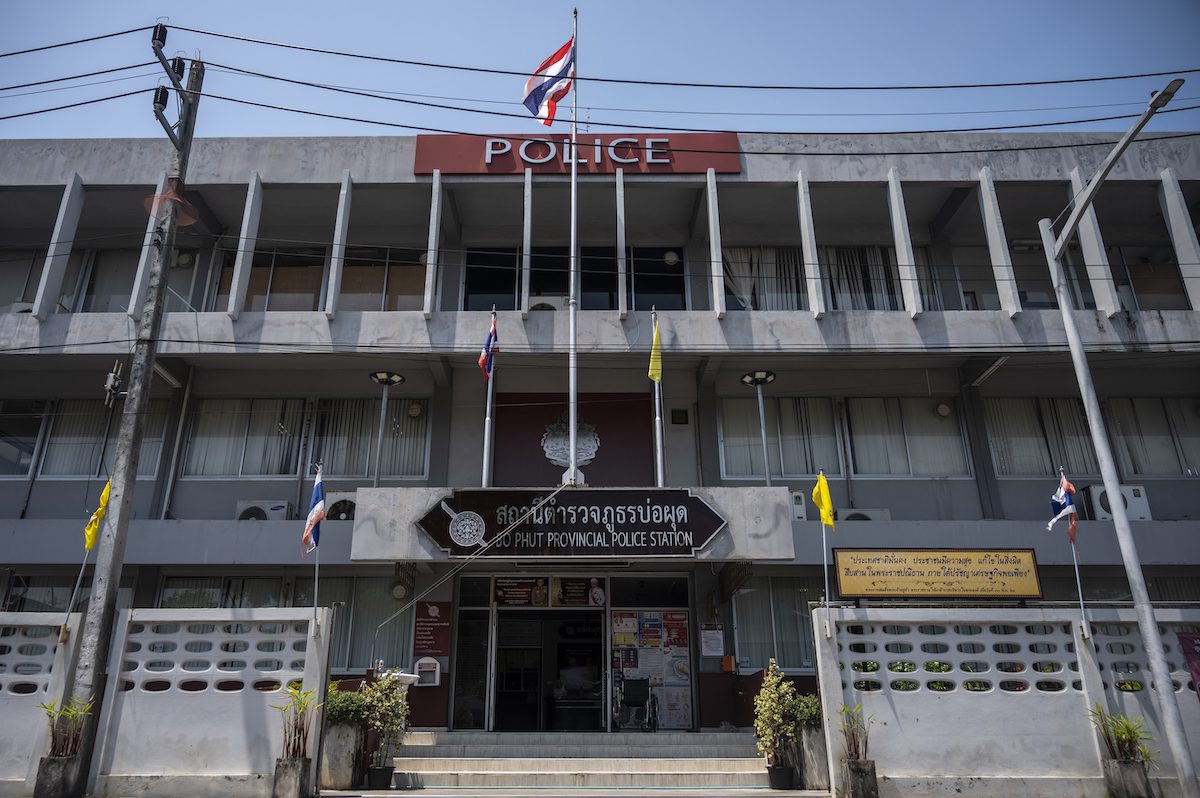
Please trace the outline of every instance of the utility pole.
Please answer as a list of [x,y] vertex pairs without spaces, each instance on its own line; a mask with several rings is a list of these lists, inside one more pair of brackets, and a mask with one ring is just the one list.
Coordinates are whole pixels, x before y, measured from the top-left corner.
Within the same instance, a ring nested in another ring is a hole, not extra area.
[[160,221],[153,239],[154,252],[148,268],[146,297],[137,327],[126,397],[120,423],[114,465],[111,474],[110,503],[101,534],[89,605],[83,625],[78,659],[70,694],[71,699],[95,704],[84,726],[75,770],[64,786],[63,798],[84,796],[97,747],[98,722],[106,686],[118,589],[123,566],[145,416],[149,403],[166,282],[165,271],[173,256],[179,212],[184,199],[183,190],[204,74],[203,62],[192,60],[186,89],[179,83],[183,75],[183,58],[176,58],[169,64],[161,52],[166,39],[166,27],[160,24],[155,26],[151,44],[181,99],[181,116],[175,132],[163,117],[167,90],[161,86],[155,93],[154,107],[175,148],[165,194],[155,197],[153,211]]

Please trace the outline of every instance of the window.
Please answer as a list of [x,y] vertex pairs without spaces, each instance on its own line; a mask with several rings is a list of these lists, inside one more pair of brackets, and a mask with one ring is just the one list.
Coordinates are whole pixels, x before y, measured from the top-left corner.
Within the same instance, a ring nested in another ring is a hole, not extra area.
[[813,637],[807,602],[819,600],[821,592],[819,580],[800,577],[755,576],[749,579],[733,598],[737,663],[740,668],[766,668],[769,658],[775,658],[778,665],[786,669],[810,669],[814,668]]
[[[375,659],[383,659],[389,667],[410,661],[412,609],[381,627],[376,640],[376,628],[404,605],[391,594],[392,577],[322,577],[319,584],[319,598],[322,606],[335,606],[329,666],[335,669],[363,670],[368,667],[373,653]],[[314,581],[310,578],[296,579],[293,606],[312,606]]]
[[[314,311],[319,309],[325,274],[326,248],[266,248],[254,251],[243,311],[248,312],[275,311]],[[213,310],[226,309],[232,287],[234,261],[227,258],[221,270]]]
[[877,398],[853,398],[846,400],[851,447],[855,473],[868,475],[956,476],[968,474],[967,457],[953,400]]
[[1106,401],[1106,414],[1113,432],[1113,442],[1123,473],[1128,476],[1143,475],[1177,475],[1200,476],[1200,399],[1190,398],[1117,398]]
[[[828,475],[841,473],[831,400],[823,398],[785,398],[764,398],[770,461],[773,475],[784,477],[813,475],[823,468]],[[763,477],[761,434],[757,400],[727,398],[722,401],[721,450],[724,476],[731,477]]]
[[628,249],[627,262],[629,272],[631,307],[635,311],[664,310],[686,310],[685,267],[680,248],[648,247],[632,247]]
[[305,403],[298,399],[201,399],[195,406],[192,434],[189,441],[183,474],[190,476],[252,476],[295,475],[297,471]]
[[[325,475],[345,477],[366,477],[374,474],[374,456],[379,424],[379,399],[338,399],[320,401],[317,411],[315,457],[323,462]],[[380,474],[391,477],[425,477],[428,443],[428,402],[424,398],[389,399],[380,464]]]
[[137,249],[120,249],[118,250],[99,250],[94,253],[81,307],[81,312],[126,312],[128,308],[141,251]]
[[354,311],[409,311],[423,309],[426,270],[422,261],[424,254],[423,250],[379,247],[348,247],[345,255],[338,309]]
[[164,579],[159,601],[159,607],[180,609],[189,608],[250,608],[277,607],[281,605],[282,579],[269,577],[218,577],[168,577]]
[[985,400],[985,416],[988,438],[997,475],[1006,476],[1054,475],[1060,465],[1070,474],[1097,474],[1099,470],[1094,454],[1081,400],[1072,398],[990,398]]
[[518,269],[520,261],[518,248],[495,248],[490,250],[471,249],[467,251],[464,287],[464,311],[490,311],[494,305],[497,310],[515,310],[517,306]]
[[[122,413],[118,407],[111,410],[97,400],[62,400],[55,406],[44,458],[41,467],[41,474],[47,476],[107,477],[114,464],[116,442]],[[154,477],[161,454],[168,402],[164,400],[150,400],[143,424],[143,435],[138,464],[138,477]]]
[[1106,247],[1110,268],[1122,309],[1131,311],[1142,310],[1189,310],[1190,306],[1181,277],[1181,271],[1172,247],[1168,244],[1162,245],[1147,244],[1111,246]]
[[26,476],[29,472],[43,416],[44,404],[40,401],[14,400],[0,400],[0,476]]
[[45,258],[45,251],[21,250],[0,250],[0,312],[11,312],[24,309],[25,304],[32,303],[36,295]]
[[899,277],[891,247],[877,246],[833,246],[823,248],[822,259],[829,273],[828,286],[832,308],[836,310],[899,310],[902,306],[899,290]]
[[799,247],[725,247],[722,251],[727,299],[729,309],[754,310],[798,310],[807,308],[807,293],[802,252]]

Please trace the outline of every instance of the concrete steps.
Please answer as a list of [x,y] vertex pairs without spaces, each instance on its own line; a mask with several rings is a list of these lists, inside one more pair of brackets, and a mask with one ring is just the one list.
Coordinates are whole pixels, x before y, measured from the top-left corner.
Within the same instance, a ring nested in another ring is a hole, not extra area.
[[767,776],[763,759],[756,752],[753,734],[732,732],[696,733],[665,732],[651,733],[520,733],[498,732],[418,732],[407,735],[395,761],[394,784],[399,788],[437,787],[528,788],[560,787],[583,788],[634,787],[657,788],[757,788],[767,786]]

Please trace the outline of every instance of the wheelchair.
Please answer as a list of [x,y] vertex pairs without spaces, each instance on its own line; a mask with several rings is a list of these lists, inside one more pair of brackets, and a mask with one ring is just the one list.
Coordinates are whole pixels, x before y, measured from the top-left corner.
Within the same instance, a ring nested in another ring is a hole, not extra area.
[[647,677],[639,679],[625,679],[620,682],[617,691],[617,730],[637,729],[651,732],[658,731],[658,700]]

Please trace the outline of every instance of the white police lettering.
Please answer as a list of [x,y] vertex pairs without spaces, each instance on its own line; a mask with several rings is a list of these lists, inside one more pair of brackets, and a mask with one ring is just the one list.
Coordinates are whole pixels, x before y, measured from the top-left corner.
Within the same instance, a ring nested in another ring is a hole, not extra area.
[[[603,165],[606,157],[613,165],[645,163],[649,165],[671,165],[670,139],[665,137],[642,139],[622,136],[607,140],[596,138],[589,142],[581,140],[578,144],[577,163]],[[570,140],[527,139],[522,141],[516,151],[520,161],[530,165],[547,164],[559,158],[563,164],[570,164]],[[497,162],[500,157],[513,152],[513,141],[501,138],[489,138],[484,140],[484,164],[489,165]],[[592,151],[590,160],[584,154],[590,145]]]

